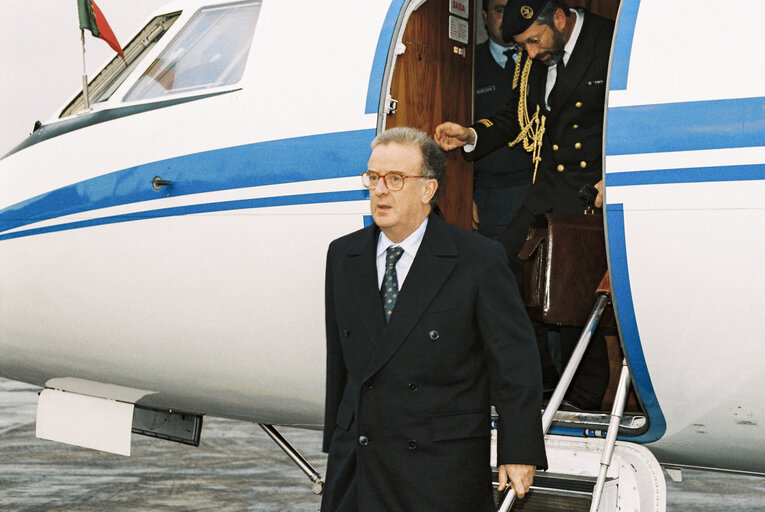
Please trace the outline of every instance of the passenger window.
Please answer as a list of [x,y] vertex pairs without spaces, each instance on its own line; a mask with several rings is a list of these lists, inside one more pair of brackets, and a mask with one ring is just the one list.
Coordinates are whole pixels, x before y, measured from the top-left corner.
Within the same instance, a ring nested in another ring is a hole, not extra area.
[[257,0],[204,8],[195,14],[188,24],[139,79],[125,97],[125,102],[162,97],[173,94],[218,87],[236,83],[241,79],[251,43],[261,3]]

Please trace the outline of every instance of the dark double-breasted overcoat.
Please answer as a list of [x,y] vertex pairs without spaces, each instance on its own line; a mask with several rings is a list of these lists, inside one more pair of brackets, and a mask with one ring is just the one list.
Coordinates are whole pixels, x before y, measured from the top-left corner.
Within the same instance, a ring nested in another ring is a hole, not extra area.
[[379,229],[374,225],[333,241],[328,251],[326,283],[327,367],[326,410],[323,449],[329,453],[325,490],[322,503],[323,512],[390,512],[423,511],[456,512],[493,510],[490,474],[490,399],[500,413],[498,463],[519,463],[546,467],[540,415],[541,389],[540,367],[534,334],[507,265],[504,251],[498,243],[454,227],[431,214],[421,245],[399,294],[389,325],[385,323],[378,285],[375,258]]

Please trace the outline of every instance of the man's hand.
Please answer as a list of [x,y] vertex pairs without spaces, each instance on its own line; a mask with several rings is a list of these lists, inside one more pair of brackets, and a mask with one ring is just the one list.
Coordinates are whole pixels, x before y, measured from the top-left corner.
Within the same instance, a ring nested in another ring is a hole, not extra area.
[[522,499],[528,491],[533,482],[533,478],[535,473],[536,467],[532,465],[509,464],[505,464],[498,467],[499,479],[498,491],[503,492],[509,484],[515,491],[516,498]]
[[475,141],[474,131],[452,122],[446,122],[437,126],[434,135],[434,139],[443,150],[448,151],[461,147],[467,144],[473,144]]
[[479,227],[479,224],[480,220],[477,206],[475,202],[476,201],[473,201],[472,206],[472,230],[477,231]]
[[603,181],[602,178],[599,182],[594,185],[594,187],[598,192],[594,202],[594,206],[597,208],[602,208],[603,204]]

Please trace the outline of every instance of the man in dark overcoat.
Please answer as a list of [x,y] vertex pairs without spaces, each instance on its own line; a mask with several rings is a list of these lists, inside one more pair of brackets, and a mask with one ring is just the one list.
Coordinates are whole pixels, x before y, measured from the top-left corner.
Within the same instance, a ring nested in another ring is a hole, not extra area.
[[[545,213],[582,213],[584,208],[578,194],[583,185],[595,186],[602,178],[602,147],[606,84],[614,25],[612,21],[582,10],[569,9],[563,0],[509,0],[504,15],[502,28],[505,39],[514,41],[525,50],[518,64],[519,73],[510,100],[505,108],[467,128],[454,123],[443,123],[436,128],[434,138],[445,151],[461,147],[467,160],[475,160],[517,139],[522,127],[529,129],[525,142],[536,151],[539,158],[533,183],[523,199],[523,205],[497,239],[504,245],[516,276],[521,275],[523,267],[518,255],[534,218]],[[598,409],[608,381],[608,362],[604,338],[600,333],[591,345],[567,397],[582,409]],[[571,353],[579,332],[561,333],[564,357]],[[538,141],[531,140],[534,134],[542,135]]]
[[534,336],[500,243],[449,225],[431,211],[446,167],[445,155],[429,136],[413,128],[393,128],[376,137],[363,181],[370,190],[373,225],[331,242],[327,258],[326,283],[327,375],[323,450],[329,453],[322,512],[488,512],[493,510],[490,458],[491,402],[499,413],[497,459],[501,489],[511,484],[520,498],[528,491],[536,468],[547,468],[541,424],[541,372]]

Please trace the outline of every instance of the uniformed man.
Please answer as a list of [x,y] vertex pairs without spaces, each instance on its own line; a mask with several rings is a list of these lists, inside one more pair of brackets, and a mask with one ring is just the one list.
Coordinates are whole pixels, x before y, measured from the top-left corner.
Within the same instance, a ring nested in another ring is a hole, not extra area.
[[[502,26],[504,39],[513,40],[525,50],[518,62],[514,79],[512,98],[507,107],[467,128],[451,122],[443,123],[436,128],[434,138],[445,151],[461,147],[467,160],[475,160],[507,144],[521,144],[532,153],[535,165],[533,183],[524,198],[523,205],[498,239],[505,247],[516,275],[521,276],[523,266],[517,256],[525,240],[529,225],[536,216],[546,213],[580,213],[584,210],[577,193],[583,185],[593,186],[602,179],[602,136],[606,83],[614,23],[584,10],[569,9],[564,0],[508,0]],[[567,397],[575,406],[587,409],[598,409],[608,380],[608,367],[604,341],[601,336],[593,342]],[[571,343],[562,339],[564,356],[573,348]]]
[[[479,159],[474,162],[474,227],[479,233],[495,239],[506,227],[520,207],[532,179],[533,167],[531,156],[520,144],[512,148],[505,146]],[[510,98],[514,70],[517,57],[517,48],[513,41],[505,41],[502,35],[502,21],[507,0],[483,0],[482,13],[488,36],[488,40],[476,46],[474,77],[474,114],[476,119],[482,118],[502,109]]]

